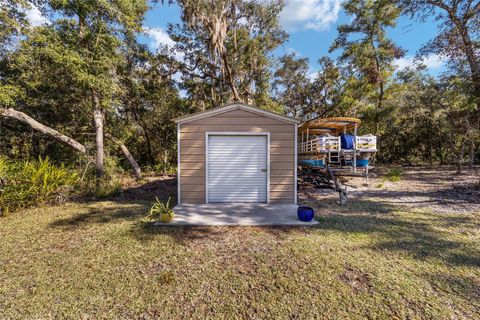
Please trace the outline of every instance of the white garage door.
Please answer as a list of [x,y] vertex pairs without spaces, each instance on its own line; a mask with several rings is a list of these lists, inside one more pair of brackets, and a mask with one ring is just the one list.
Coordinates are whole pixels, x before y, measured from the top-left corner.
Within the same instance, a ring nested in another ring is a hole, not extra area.
[[208,193],[208,202],[267,202],[267,136],[263,135],[208,135],[208,179],[207,183]]

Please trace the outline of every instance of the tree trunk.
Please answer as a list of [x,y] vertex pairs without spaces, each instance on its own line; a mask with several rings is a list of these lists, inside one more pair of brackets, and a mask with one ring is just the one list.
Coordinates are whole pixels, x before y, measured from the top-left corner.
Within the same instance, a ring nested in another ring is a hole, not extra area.
[[42,133],[52,137],[57,140],[70,146],[75,150],[79,152],[84,155],[86,155],[86,148],[81,144],[75,140],[55,130],[40,123],[24,113],[10,108],[6,109],[0,108],[0,116],[11,118],[15,119],[27,124],[32,128]]
[[461,174],[462,170],[462,166],[464,155],[465,143],[462,142],[462,147],[461,145],[460,153],[457,157],[457,161],[456,165],[457,169],[456,173],[459,174]]
[[104,176],[105,172],[104,165],[104,134],[103,130],[104,122],[104,111],[101,109],[98,94],[94,91],[92,92],[93,106],[93,115],[95,130],[96,138],[95,136],[96,148],[96,155],[95,159],[96,165],[96,169],[97,185],[100,183],[100,179]]
[[237,101],[242,101],[237,90],[230,67],[228,63],[228,60],[225,52],[224,54],[223,52],[222,57],[226,73],[226,77],[229,85],[231,88],[234,96],[234,100]]
[[128,149],[124,144],[124,143],[114,138],[106,132],[106,137],[110,139],[116,144],[118,145],[128,161],[131,166],[136,179],[142,179],[142,175],[140,166],[138,164]]
[[127,148],[123,143],[119,142],[118,143],[121,149],[131,166],[133,170],[134,176],[135,174],[136,179],[142,179],[142,175],[141,170],[138,164],[131,154]]

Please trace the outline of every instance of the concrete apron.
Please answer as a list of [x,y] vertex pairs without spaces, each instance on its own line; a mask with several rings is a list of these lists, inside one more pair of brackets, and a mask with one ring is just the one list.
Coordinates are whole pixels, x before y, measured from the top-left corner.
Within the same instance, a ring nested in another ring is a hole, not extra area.
[[157,225],[208,225],[212,226],[217,225],[275,225],[288,225],[309,226],[318,224],[318,221],[304,222],[300,221],[297,216],[297,210],[298,206],[293,204],[269,204],[247,203],[216,203],[212,204],[185,204],[174,206],[175,218],[170,224],[154,223]]

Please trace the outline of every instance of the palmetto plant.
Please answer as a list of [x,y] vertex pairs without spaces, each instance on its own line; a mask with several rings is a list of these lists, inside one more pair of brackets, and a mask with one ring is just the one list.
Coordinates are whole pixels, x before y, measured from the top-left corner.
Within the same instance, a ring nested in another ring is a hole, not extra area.
[[14,162],[10,161],[4,157],[0,157],[0,215],[4,215],[8,213],[19,209],[53,200],[61,195],[64,188],[72,187],[78,180],[78,175],[74,172],[63,166],[57,166],[53,164],[49,158],[34,160],[36,161]]

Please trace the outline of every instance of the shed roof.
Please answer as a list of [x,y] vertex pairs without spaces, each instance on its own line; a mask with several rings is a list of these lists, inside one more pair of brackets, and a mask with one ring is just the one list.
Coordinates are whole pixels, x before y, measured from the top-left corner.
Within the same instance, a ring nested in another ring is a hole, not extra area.
[[250,105],[242,103],[232,103],[221,107],[218,107],[188,115],[172,119],[172,121],[178,124],[186,123],[226,112],[239,109],[258,114],[275,119],[286,122],[294,124],[300,123],[300,121],[294,118],[269,111]]

